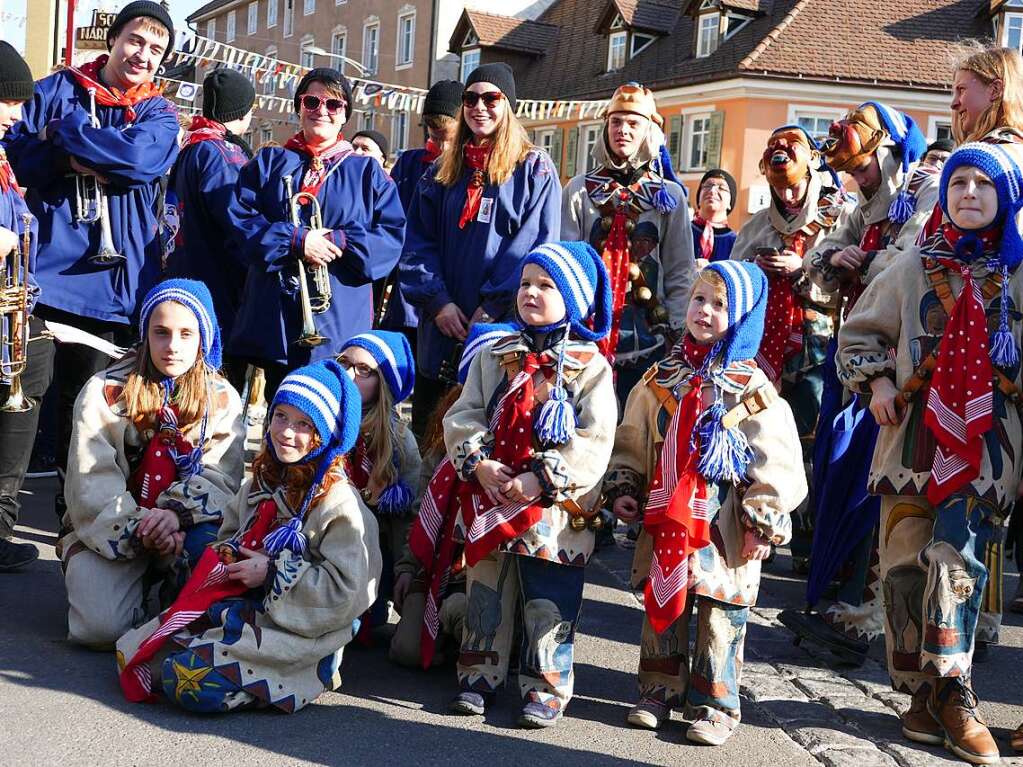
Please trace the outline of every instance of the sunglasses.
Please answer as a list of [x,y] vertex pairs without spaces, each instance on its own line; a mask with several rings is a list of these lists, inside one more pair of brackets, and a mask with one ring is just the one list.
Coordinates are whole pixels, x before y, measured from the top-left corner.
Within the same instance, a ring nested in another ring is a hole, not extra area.
[[491,108],[495,106],[505,96],[499,91],[491,91],[480,94],[480,93],[466,91],[462,95],[462,102],[465,107],[470,108],[475,108],[481,99],[486,107]]
[[346,103],[343,99],[333,98],[323,98],[313,95],[304,95],[301,99],[301,104],[304,109],[310,112],[314,112],[319,111],[321,105],[325,105],[328,114],[335,114],[341,111],[347,107]]

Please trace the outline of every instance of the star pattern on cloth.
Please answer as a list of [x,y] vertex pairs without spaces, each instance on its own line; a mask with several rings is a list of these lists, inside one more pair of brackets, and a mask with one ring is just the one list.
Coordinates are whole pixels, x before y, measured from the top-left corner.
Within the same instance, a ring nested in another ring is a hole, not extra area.
[[[176,679],[175,696],[180,701],[185,694],[197,699],[205,677],[214,670],[210,667],[204,666],[195,669],[191,669],[173,660],[172,665]],[[211,686],[219,687],[220,685],[213,683],[207,683]]]

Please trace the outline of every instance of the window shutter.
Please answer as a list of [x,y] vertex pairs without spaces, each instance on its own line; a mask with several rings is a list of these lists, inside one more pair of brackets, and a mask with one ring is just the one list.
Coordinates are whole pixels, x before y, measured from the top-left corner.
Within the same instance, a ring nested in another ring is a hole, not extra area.
[[576,174],[577,156],[577,151],[579,136],[579,127],[565,128],[567,149],[566,156],[566,168],[565,175],[572,179]]
[[707,169],[720,167],[723,130],[723,120],[724,116],[723,112],[718,111],[711,114],[707,140]]
[[553,133],[551,147],[551,158],[560,175],[562,164],[562,147],[563,143],[562,136],[562,130],[556,128]]
[[674,167],[680,169],[684,167],[682,161],[682,115],[672,115],[669,120],[668,147],[669,152]]

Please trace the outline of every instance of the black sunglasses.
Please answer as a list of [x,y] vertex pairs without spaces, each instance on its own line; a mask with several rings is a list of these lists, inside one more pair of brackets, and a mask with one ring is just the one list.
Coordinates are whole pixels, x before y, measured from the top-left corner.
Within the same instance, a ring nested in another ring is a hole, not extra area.
[[465,91],[462,95],[462,102],[465,107],[470,108],[475,108],[481,99],[486,107],[492,108],[505,96],[499,91],[491,91],[480,94],[475,92]]
[[325,104],[328,114],[334,114],[346,108],[346,101],[336,98],[323,98],[313,95],[304,95],[301,99],[301,104],[304,109],[311,112],[317,112],[320,108],[321,104]]

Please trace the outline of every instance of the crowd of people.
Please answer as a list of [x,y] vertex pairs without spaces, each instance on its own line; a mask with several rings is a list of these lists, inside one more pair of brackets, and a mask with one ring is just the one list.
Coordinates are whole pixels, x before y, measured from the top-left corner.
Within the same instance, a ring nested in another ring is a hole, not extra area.
[[[728,223],[739,190],[726,169],[709,169],[691,200],[674,174],[653,92],[630,82],[611,93],[591,170],[562,184],[557,169],[517,120],[515,74],[505,63],[482,64],[462,82],[439,81],[424,99],[424,148],[405,151],[386,174],[387,138],[372,130],[343,138],[353,103],[349,80],[329,67],[308,70],[294,92],[298,131],[286,143],[253,150],[243,141],[256,96],[250,79],[224,68],[205,77],[201,112],[181,131],[175,109],[153,81],[174,40],[173,22],[158,2],[128,3],[110,27],[107,55],[36,81],[14,48],[0,42],[0,252],[11,270],[27,255],[26,307],[4,313],[3,401],[21,389],[35,407],[0,409],[0,571],[21,568],[39,556],[34,546],[11,541],[44,393],[53,386],[60,451],[56,508],[71,642],[116,653],[122,691],[133,702],[161,698],[191,711],[212,713],[257,706],[295,712],[337,685],[344,646],[387,638],[393,662],[420,668],[451,662],[458,672],[451,712],[483,715],[516,664],[523,728],[554,726],[572,699],[574,654],[587,562],[621,522],[644,605],[632,726],[655,730],[681,709],[691,743],[723,745],[739,725],[743,645],[764,562],[790,543],[793,568],[807,578],[807,606],[782,611],[784,628],[855,665],[882,636],[893,688],[909,696],[901,731],[977,765],[998,761],[999,749],[978,711],[972,667],[998,639],[1006,537],[1023,557],[1014,508],[1021,486],[1020,351],[1023,296],[1023,59],[1011,49],[975,50],[954,68],[953,141],[928,144],[910,116],[877,100],[854,106],[822,142],[795,124],[771,131],[760,159],[771,202],[736,231]],[[268,405],[260,452],[246,464],[243,393],[258,367]],[[168,207],[180,221],[174,238],[161,236]],[[392,606],[401,620],[385,634]]]

